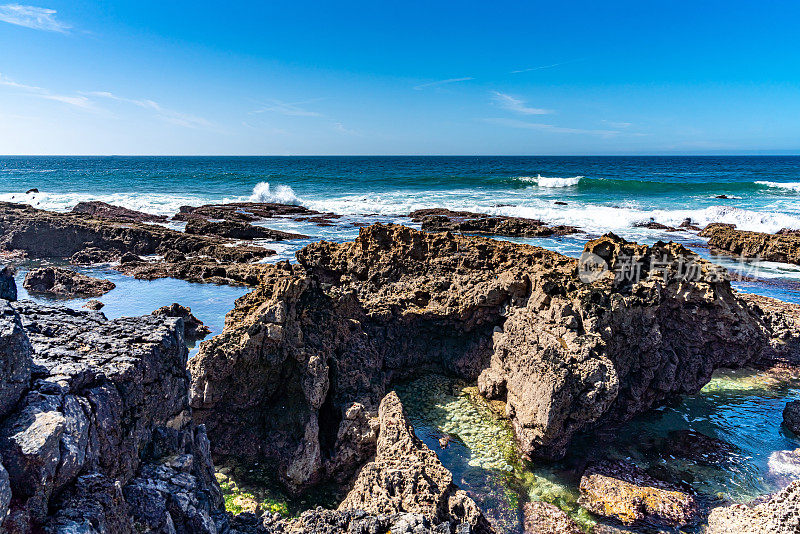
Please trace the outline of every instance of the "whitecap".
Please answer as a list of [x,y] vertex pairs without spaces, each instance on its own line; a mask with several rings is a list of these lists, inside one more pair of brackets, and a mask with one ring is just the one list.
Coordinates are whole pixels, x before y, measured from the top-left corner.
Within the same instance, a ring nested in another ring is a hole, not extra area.
[[755,183],[759,185],[763,185],[768,187],[775,188],[790,190],[800,192],[800,182],[784,182],[762,181],[756,181]]
[[577,185],[584,176],[566,177],[547,177],[538,175],[535,177],[521,176],[516,178],[516,180],[524,182],[534,183],[540,187],[551,188],[558,188],[569,187]]
[[253,189],[253,191],[249,198],[249,202],[256,202],[275,203],[295,205],[301,205],[301,201],[290,186],[280,184],[272,188],[268,182],[259,182]]

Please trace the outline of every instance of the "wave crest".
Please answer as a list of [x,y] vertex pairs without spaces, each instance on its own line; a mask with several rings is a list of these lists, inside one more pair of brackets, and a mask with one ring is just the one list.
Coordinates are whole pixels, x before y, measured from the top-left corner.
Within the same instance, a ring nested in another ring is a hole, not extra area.
[[301,205],[301,200],[295,193],[291,187],[287,185],[276,185],[273,189],[268,182],[260,182],[254,186],[253,191],[249,198],[249,202],[276,203],[292,205]]
[[583,177],[584,176],[566,177],[546,177],[539,175],[535,177],[527,177],[523,176],[515,178],[520,181],[535,183],[540,187],[551,188],[560,188],[574,186],[578,184]]
[[766,186],[772,188],[785,189],[800,192],[800,182],[784,182],[762,181],[756,181],[755,184]]

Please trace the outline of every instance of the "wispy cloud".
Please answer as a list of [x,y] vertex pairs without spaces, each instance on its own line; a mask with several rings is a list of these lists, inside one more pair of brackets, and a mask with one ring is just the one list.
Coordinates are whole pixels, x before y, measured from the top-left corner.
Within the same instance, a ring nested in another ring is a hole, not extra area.
[[27,5],[13,4],[0,5],[0,21],[29,28],[47,31],[66,33],[72,27],[56,19],[56,10]]
[[543,70],[553,68],[560,66],[577,62],[585,60],[583,58],[557,63],[522,69],[516,70],[511,71],[510,74],[516,74],[529,72]]
[[252,112],[255,113],[260,113],[273,112],[289,116],[306,117],[323,117],[321,113],[304,108],[305,104],[306,105],[323,99],[316,99],[292,103],[282,101],[275,99],[271,99],[267,105]]
[[602,120],[603,123],[607,124],[613,128],[620,129],[625,129],[630,127],[634,124],[630,122],[620,122],[614,121]]
[[90,99],[83,95],[65,95],[54,93],[44,88],[20,83],[14,81],[6,77],[0,73],[0,85],[17,89],[43,99],[55,101],[86,110],[93,111],[100,111]]
[[165,107],[154,101],[149,99],[134,99],[118,96],[110,92],[104,91],[89,92],[84,94],[130,104],[155,112],[158,118],[167,122],[181,126],[191,128],[208,128],[213,125],[207,120],[201,117],[176,111]]
[[549,124],[528,122],[515,119],[499,118],[489,118],[484,120],[490,123],[514,128],[545,131],[555,133],[591,135],[605,137],[611,137],[622,133],[618,130],[584,129],[564,127]]
[[453,78],[435,81],[418,85],[414,87],[414,90],[421,90],[426,88],[433,87],[455,83],[463,82],[473,80],[475,77],[462,77],[460,78]]
[[492,99],[496,104],[507,110],[526,115],[540,115],[552,113],[552,110],[531,107],[527,105],[525,101],[507,94],[496,91],[494,91]]

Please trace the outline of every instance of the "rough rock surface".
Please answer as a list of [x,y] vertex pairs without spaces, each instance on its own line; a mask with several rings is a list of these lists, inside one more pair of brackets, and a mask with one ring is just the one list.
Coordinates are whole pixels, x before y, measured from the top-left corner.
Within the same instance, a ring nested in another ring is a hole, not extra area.
[[0,299],[15,301],[17,298],[17,290],[14,278],[14,270],[9,266],[2,266],[0,269]]
[[578,232],[577,228],[563,225],[549,226],[539,220],[514,217],[498,216],[469,212],[452,211],[444,208],[418,209],[409,215],[413,221],[421,223],[422,229],[428,231],[448,231],[487,235],[493,235],[515,237],[547,237],[555,235],[566,235]]
[[746,258],[758,258],[763,260],[800,265],[800,234],[791,233],[777,234],[772,234],[744,231],[721,225],[708,226],[701,234],[710,237],[708,244],[712,249],[730,254],[739,255]]
[[238,203],[214,204],[196,207],[188,206],[181,206],[178,214],[173,217],[174,220],[183,220],[187,221],[198,218],[213,219],[229,221],[250,222],[277,217],[285,217],[294,220],[312,222],[322,226],[331,225],[333,220],[342,216],[331,213],[321,213],[301,206],[275,203],[240,202]]
[[256,273],[261,267],[249,263],[274,254],[274,251],[260,247],[237,245],[235,241],[221,237],[192,235],[155,225],[95,218],[91,215],[54,213],[36,209],[26,205],[2,202],[0,206],[0,250],[23,250],[32,258],[51,257],[71,258],[74,263],[87,263],[95,260],[103,262],[118,259],[127,253],[139,256],[158,255],[166,258],[177,253],[184,259],[174,263],[167,261],[137,261],[119,266],[123,272],[145,278],[171,276],[196,281],[207,281],[221,283],[253,283],[258,274],[247,274],[250,266]]
[[405,417],[402,405],[395,392],[390,392],[380,403],[378,414],[380,426],[375,458],[361,468],[350,491],[340,505],[338,510],[361,510],[378,515],[391,515],[403,512],[419,514],[436,524],[446,521],[450,523],[469,523],[475,533],[493,532],[475,502],[453,484],[452,475],[441,463],[435,453],[415,436],[413,428]]
[[241,514],[231,522],[231,532],[239,534],[408,534],[471,534],[472,530],[468,522],[457,525],[445,522],[436,525],[420,514],[402,513],[391,515],[372,515],[362,511],[335,511],[318,508],[303,512],[298,518],[284,519],[265,516],[263,520],[247,514]]
[[167,216],[151,214],[105,203],[101,201],[79,202],[71,211],[72,213],[89,215],[99,218],[131,222],[135,221],[142,222],[162,222],[167,220]]
[[173,304],[159,308],[153,312],[153,316],[178,317],[183,319],[184,335],[185,339],[192,341],[202,339],[210,333],[210,329],[192,314],[190,308],[173,302]]
[[[214,477],[209,444],[204,428],[192,423],[187,394],[189,379],[186,369],[187,351],[183,340],[181,319],[148,316],[106,320],[103,314],[23,301],[6,305],[2,315],[2,336],[11,331],[18,346],[13,352],[33,361],[23,390],[0,382],[0,393],[5,401],[12,389],[23,396],[0,419],[0,453],[13,497],[3,528],[11,532],[97,532],[130,533],[142,531],[216,533],[215,518],[223,524],[222,495]],[[0,511],[6,500],[5,474],[0,469]],[[8,339],[2,339],[4,349],[10,346]]]
[[[667,280],[657,276],[634,283],[605,273],[592,283],[581,283],[577,261],[541,248],[478,237],[463,238],[447,233],[428,233],[390,224],[363,228],[354,243],[314,243],[297,253],[298,264],[279,263],[266,269],[256,290],[239,299],[227,318],[223,334],[201,344],[199,355],[190,361],[194,415],[210,429],[215,454],[273,463],[281,480],[294,492],[329,478],[343,480],[367,459],[374,440],[369,430],[376,407],[394,381],[436,371],[480,382],[483,395],[503,396],[522,451],[531,456],[560,457],[576,432],[620,423],[679,394],[696,392],[708,381],[714,368],[742,366],[771,350],[765,322],[733,294],[730,285],[710,265],[678,245],[660,243],[652,247],[638,246],[611,235],[588,244],[606,268],[615,269],[625,255],[639,254],[639,272],[649,275],[649,260],[667,258]],[[697,279],[683,280],[676,276],[680,258],[691,259],[700,267]]]
[[569,516],[555,505],[540,501],[524,503],[523,507],[524,519],[524,534],[581,534],[582,531],[576,522],[572,520]]
[[682,526],[695,523],[700,519],[700,506],[694,497],[664,482],[654,479],[632,465],[605,461],[590,466],[580,480],[580,504],[596,515],[614,518],[627,525],[644,524],[661,524],[669,526]]
[[783,424],[790,430],[800,436],[800,401],[795,400],[787,403],[783,411]]
[[75,296],[98,297],[113,289],[117,286],[111,281],[88,276],[66,268],[56,267],[44,267],[29,271],[26,275],[23,284],[26,289],[33,292],[42,292],[67,297]]
[[764,322],[770,334],[770,342],[771,350],[766,352],[762,361],[756,363],[762,367],[770,367],[776,365],[794,367],[800,365],[800,304],[790,303],[759,295],[747,293],[742,293],[737,296],[750,307],[751,311]]
[[800,532],[800,481],[795,481],[784,489],[765,500],[760,499],[749,505],[736,504],[731,506],[715,508],[709,515],[706,534],[795,534]]
[[255,239],[267,239],[275,241],[280,241],[288,239],[304,239],[309,237],[304,235],[280,231],[258,226],[245,222],[222,220],[224,221],[211,221],[198,217],[189,219],[185,227],[184,231],[189,234],[204,235],[215,235],[229,238],[250,240]]
[[12,411],[28,386],[30,381],[32,362],[32,349],[18,316],[14,309],[8,302],[0,300],[0,419]]

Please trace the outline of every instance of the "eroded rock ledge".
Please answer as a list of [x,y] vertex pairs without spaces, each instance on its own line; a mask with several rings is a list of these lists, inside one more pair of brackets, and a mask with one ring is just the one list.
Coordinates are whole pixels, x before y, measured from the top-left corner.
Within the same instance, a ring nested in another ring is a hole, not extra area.
[[563,225],[549,226],[540,220],[517,217],[501,216],[462,211],[454,211],[442,208],[433,208],[413,211],[409,216],[413,221],[421,223],[422,229],[428,231],[453,231],[451,232],[514,237],[548,237],[556,235],[566,235],[579,232],[577,228]]
[[732,225],[714,224],[708,226],[700,235],[709,237],[709,246],[714,250],[730,254],[739,255],[745,258],[757,258],[762,260],[800,265],[800,233],[790,231],[774,234],[736,230]]
[[[612,271],[632,257],[643,280],[618,279],[609,271],[590,284],[580,282],[577,261],[541,248],[475,237],[463,238],[447,233],[427,233],[396,225],[376,225],[362,229],[354,243],[314,243],[297,253],[298,265],[279,264],[266,271],[257,289],[237,302],[221,335],[202,344],[199,355],[190,362],[193,405],[197,419],[208,426],[216,455],[272,462],[285,485],[296,492],[324,480],[344,481],[375,452],[374,420],[378,404],[394,381],[433,370],[477,381],[484,396],[504,400],[523,454],[548,458],[560,458],[575,433],[620,423],[681,393],[697,393],[717,367],[737,367],[772,354],[770,325],[735,295],[716,269],[679,245],[659,243],[651,247],[635,245],[610,234],[586,245]],[[686,258],[700,266],[694,279],[677,276]],[[651,259],[663,262],[659,276],[651,265]]]

